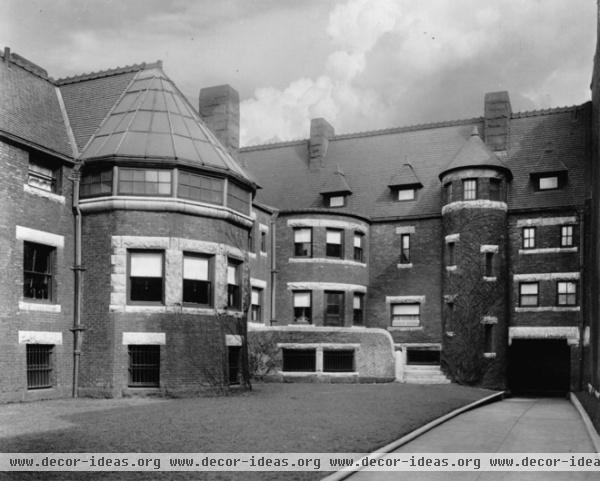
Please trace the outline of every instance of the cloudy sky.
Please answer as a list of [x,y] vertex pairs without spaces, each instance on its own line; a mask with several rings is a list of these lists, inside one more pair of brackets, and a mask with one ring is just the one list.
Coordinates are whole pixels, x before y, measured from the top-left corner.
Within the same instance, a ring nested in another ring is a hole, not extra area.
[[45,68],[55,78],[147,61],[163,60],[165,71],[195,104],[199,88],[228,82],[241,93],[241,136],[243,145],[307,137],[311,118],[325,117],[333,124],[338,134],[419,123],[481,116],[484,92],[508,89],[515,112],[587,102],[595,41],[595,0],[280,0],[3,0],[0,18],[0,46],[5,46]]

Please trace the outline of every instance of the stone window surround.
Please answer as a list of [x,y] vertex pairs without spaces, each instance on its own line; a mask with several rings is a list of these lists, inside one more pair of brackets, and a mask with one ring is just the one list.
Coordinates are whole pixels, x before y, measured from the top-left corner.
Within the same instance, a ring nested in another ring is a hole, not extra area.
[[507,203],[500,201],[494,201],[483,199],[479,199],[477,200],[465,200],[455,201],[451,203],[444,205],[442,209],[442,215],[458,210],[471,208],[490,209],[501,210],[507,212]]
[[[358,375],[358,371],[356,367],[357,361],[357,356],[361,347],[360,343],[277,343],[277,349],[315,349],[316,360],[315,371],[302,371],[304,372],[278,370],[278,374],[291,377],[296,376],[316,375],[337,376],[354,376]],[[323,371],[323,350],[354,350],[354,362],[355,370],[351,372],[327,372]]]
[[578,345],[580,336],[579,333],[579,328],[575,326],[537,326],[533,327],[527,326],[510,326],[509,328],[508,345],[511,345],[513,339],[566,339],[569,346],[570,345]]
[[[392,304],[411,304],[418,303],[422,307],[426,300],[426,296],[422,295],[408,295],[404,296],[385,296],[386,311],[390,317],[390,324],[391,322],[391,308]],[[387,328],[388,331],[417,331],[424,330],[420,319],[420,326],[393,326],[389,325]],[[420,308],[420,313],[419,315],[421,320],[422,313]]]
[[65,196],[43,190],[32,186],[28,184],[24,184],[23,187],[24,192],[36,196],[50,200],[59,204],[64,205],[65,203]]
[[[112,236],[110,311],[115,312],[167,313],[204,314],[226,313],[241,316],[242,312],[218,307],[226,305],[227,295],[226,269],[228,257],[243,259],[245,252],[238,248],[220,243],[172,237],[122,236]],[[165,255],[164,264],[164,305],[133,305],[127,303],[127,258],[129,249],[144,250],[163,250]],[[191,252],[215,257],[213,277],[214,293],[214,307],[202,308],[182,306],[183,284],[183,253]]]
[[287,227],[317,227],[338,229],[353,230],[360,232],[364,234],[368,234],[368,225],[365,223],[361,223],[349,221],[344,221],[336,219],[310,218],[297,218],[293,219],[287,219]]

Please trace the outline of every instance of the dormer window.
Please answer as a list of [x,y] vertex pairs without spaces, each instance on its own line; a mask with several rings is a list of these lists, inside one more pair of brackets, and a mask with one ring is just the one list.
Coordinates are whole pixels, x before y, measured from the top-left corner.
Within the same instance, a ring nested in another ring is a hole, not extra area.
[[342,195],[332,195],[327,198],[329,207],[341,207],[345,206],[346,200],[346,196]]
[[401,202],[416,200],[417,190],[423,187],[423,186],[411,165],[407,163],[400,166],[396,172],[394,172],[390,179],[388,186],[390,189],[394,200]]
[[416,189],[412,187],[410,188],[400,188],[398,189],[397,200],[400,201],[410,201],[415,199],[416,193]]
[[538,190],[553,190],[558,189],[559,183],[558,175],[551,176],[540,176],[538,179]]

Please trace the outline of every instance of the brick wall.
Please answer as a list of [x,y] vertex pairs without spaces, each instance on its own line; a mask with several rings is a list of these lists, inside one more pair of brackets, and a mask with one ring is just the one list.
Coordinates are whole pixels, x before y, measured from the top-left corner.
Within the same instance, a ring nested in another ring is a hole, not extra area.
[[[71,212],[72,185],[68,178],[71,169],[65,165],[61,170],[62,203],[57,196],[46,197],[44,193],[33,188],[26,188],[29,157],[30,151],[5,141],[0,141],[0,159],[4,168],[0,173],[0,197],[2,201],[0,212],[0,249],[3,253],[0,262],[2,273],[0,277],[0,340],[0,364],[3,374],[0,390],[0,401],[14,401],[65,396],[70,393],[72,374],[72,334],[69,330],[73,321],[73,275],[71,268],[73,261],[73,218]],[[16,226],[63,236],[64,246],[56,249],[53,280],[54,293],[53,308],[60,306],[60,312],[45,312],[38,310],[27,310],[19,307],[19,301],[28,301],[23,296],[23,239],[16,240]],[[26,345],[18,343],[18,331],[42,331],[61,332],[63,344],[55,346],[53,354],[53,369],[54,387],[50,389],[27,390],[26,364]],[[47,159],[53,162],[60,163],[57,159]]]

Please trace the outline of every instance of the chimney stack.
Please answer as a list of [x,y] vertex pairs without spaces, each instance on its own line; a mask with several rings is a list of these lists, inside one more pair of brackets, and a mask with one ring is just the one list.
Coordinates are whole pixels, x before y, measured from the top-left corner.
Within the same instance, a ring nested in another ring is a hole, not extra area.
[[505,91],[485,93],[484,120],[484,131],[486,144],[494,151],[506,151],[508,146],[508,141],[510,130],[510,121],[512,110],[508,92]]
[[239,150],[239,131],[240,127],[239,96],[238,92],[229,85],[221,85],[201,89],[199,97],[199,114],[208,127],[216,136],[222,144],[232,156],[237,157]]
[[309,149],[309,164],[310,168],[317,168],[323,166],[323,161],[327,153],[329,141],[335,134],[334,128],[323,118],[317,118],[315,119],[311,119]]

